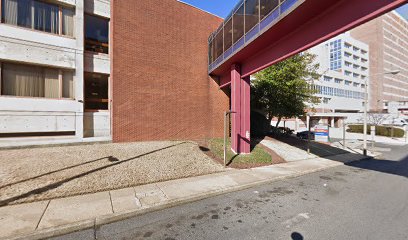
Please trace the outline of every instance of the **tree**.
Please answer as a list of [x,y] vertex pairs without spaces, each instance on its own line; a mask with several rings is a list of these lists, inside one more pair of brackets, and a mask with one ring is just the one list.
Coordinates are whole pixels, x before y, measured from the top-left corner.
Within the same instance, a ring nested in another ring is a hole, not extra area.
[[253,107],[263,110],[267,115],[268,120],[271,121],[273,117],[278,117],[277,127],[283,118],[289,118],[303,116],[307,107],[306,103],[317,103],[318,99],[314,96],[315,92],[313,88],[308,82],[309,79],[318,79],[321,77],[317,72],[320,64],[314,64],[315,55],[308,53],[303,53],[294,56],[288,59],[278,63],[254,75],[256,79],[251,82],[252,98]]

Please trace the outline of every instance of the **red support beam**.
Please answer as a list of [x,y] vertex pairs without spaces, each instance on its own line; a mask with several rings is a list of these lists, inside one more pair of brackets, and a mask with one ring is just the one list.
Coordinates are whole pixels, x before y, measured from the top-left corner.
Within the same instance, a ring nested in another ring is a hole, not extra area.
[[236,64],[231,66],[231,111],[233,112],[231,118],[232,118],[231,125],[232,123],[231,130],[231,150],[236,153],[240,153],[240,136],[241,132],[240,128],[241,122],[241,81],[240,66]]
[[241,104],[240,109],[241,107],[240,115],[241,113],[240,138],[240,150],[239,148],[240,153],[246,154],[250,153],[251,149],[250,148],[250,78],[249,76],[242,79],[241,80]]

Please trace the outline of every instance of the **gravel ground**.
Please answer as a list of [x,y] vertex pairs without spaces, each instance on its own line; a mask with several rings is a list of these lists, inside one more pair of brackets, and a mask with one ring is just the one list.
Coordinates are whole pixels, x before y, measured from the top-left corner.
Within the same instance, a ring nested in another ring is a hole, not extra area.
[[201,152],[196,143],[186,142],[162,141],[164,142],[145,142],[118,144],[107,144],[72,146],[7,150],[0,151],[0,206],[19,203],[49,199],[116,189],[162,181],[206,174],[223,171],[223,167]]

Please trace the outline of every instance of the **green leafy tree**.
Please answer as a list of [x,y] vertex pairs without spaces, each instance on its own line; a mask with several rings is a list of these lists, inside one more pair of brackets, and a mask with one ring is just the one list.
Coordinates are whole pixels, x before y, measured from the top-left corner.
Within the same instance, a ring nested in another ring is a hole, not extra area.
[[279,118],[276,126],[278,126],[282,118],[290,118],[303,116],[308,104],[316,104],[319,100],[314,96],[315,92],[309,83],[311,80],[320,78],[318,72],[319,64],[314,63],[315,55],[307,53],[298,54],[286,60],[280,62],[256,74],[254,79],[251,84],[253,100],[252,98],[253,107],[263,110],[267,115],[269,122],[275,117]]

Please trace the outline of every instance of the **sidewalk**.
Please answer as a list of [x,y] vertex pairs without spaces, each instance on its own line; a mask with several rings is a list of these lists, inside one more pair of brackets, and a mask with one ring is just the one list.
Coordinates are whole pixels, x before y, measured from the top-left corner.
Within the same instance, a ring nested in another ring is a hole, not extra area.
[[[380,136],[374,136],[374,142],[379,143],[389,144],[398,145],[408,145],[407,139],[405,137],[403,138],[395,138]],[[330,137],[333,138],[339,139],[343,139],[343,129],[341,128],[330,128]],[[346,132],[346,140],[363,140],[364,136],[362,133],[356,133]],[[367,140],[371,142],[372,141],[372,137],[369,133],[367,136]]]
[[140,214],[194,201],[229,192],[241,190],[260,184],[298,176],[341,165],[345,163],[364,159],[365,157],[358,154],[347,153],[323,158],[315,158],[258,168],[242,170],[236,170],[228,169],[227,171],[203,176],[180,179],[123,189],[71,197],[10,206],[0,208],[0,238],[9,239],[41,239],[65,234],[81,230],[89,229],[89,239],[95,239],[95,229],[105,224],[129,218]]

